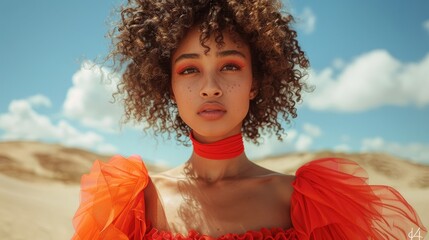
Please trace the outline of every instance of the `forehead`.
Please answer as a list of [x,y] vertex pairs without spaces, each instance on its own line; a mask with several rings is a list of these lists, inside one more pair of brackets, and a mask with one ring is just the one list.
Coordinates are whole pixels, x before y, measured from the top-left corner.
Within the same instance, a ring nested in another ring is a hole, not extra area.
[[[249,54],[249,46],[242,40],[238,34],[234,34],[228,31],[223,31],[222,34],[224,44],[220,47],[216,42],[212,33],[210,37],[204,44],[210,48],[209,52],[214,50],[216,51],[228,49],[239,50]],[[181,41],[178,46],[178,47],[174,52],[172,56],[176,56],[181,53],[191,52],[196,53],[204,53],[208,50],[201,44],[200,36],[201,38],[201,33],[198,27],[192,27]]]

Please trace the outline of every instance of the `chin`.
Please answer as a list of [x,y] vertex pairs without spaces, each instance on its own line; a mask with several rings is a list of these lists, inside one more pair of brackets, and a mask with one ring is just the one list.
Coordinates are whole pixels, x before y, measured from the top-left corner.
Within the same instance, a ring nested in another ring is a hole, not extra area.
[[225,126],[220,126],[218,127],[214,126],[207,128],[196,128],[192,129],[193,132],[206,138],[221,139],[234,135],[240,132],[241,130],[241,124],[240,127],[229,128],[225,128]]

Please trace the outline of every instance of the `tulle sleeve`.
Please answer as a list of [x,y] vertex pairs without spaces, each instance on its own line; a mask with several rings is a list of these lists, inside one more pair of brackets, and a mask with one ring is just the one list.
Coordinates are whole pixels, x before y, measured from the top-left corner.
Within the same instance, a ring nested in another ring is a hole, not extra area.
[[297,170],[295,180],[293,184],[294,190],[291,201],[291,215],[292,223],[300,239],[402,239],[409,239],[408,235],[412,229],[415,231],[420,228],[421,237],[425,235],[426,231],[415,211],[397,191],[391,187],[378,185],[367,185],[367,173],[355,162],[343,159],[329,159],[316,160],[308,163]]
[[127,159],[120,156],[115,156],[107,163],[96,161],[93,166],[90,173],[82,177],[81,186],[80,205],[73,219],[73,223],[75,230],[72,240],[117,239],[122,240],[137,239],[141,240],[146,230],[143,189],[147,186],[149,180],[147,171],[142,160],[136,156],[131,157]]

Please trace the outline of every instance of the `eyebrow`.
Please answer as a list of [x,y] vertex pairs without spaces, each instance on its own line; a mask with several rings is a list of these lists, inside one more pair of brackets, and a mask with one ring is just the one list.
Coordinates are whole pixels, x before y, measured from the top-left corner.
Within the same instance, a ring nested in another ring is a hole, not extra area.
[[186,59],[197,59],[199,58],[199,54],[192,53],[190,54],[183,54],[181,55],[177,58],[176,58],[174,62],[176,63],[181,60]]
[[[226,51],[221,51],[216,53],[217,58],[218,57],[237,56],[241,57],[245,59],[246,57],[242,52],[235,50],[224,50]],[[187,54],[183,54],[176,58],[174,61],[176,63],[181,60],[186,59],[196,59],[200,58],[200,55],[195,53],[185,53]]]
[[215,54],[219,57],[234,56],[239,56],[243,58],[247,58],[246,57],[242,52],[235,50],[227,50],[225,51],[217,52],[217,54]]

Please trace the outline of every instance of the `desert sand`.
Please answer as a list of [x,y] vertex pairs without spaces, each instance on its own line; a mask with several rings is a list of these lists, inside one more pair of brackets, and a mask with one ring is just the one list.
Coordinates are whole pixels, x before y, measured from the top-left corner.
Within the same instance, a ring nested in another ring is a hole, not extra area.
[[[70,239],[73,233],[73,229],[71,221],[79,202],[79,183],[81,175],[88,172],[94,160],[99,159],[105,161],[110,157],[96,154],[79,149],[63,147],[59,145],[34,142],[0,142],[0,238],[13,240],[24,239],[42,240],[53,239],[57,240]],[[424,225],[429,226],[429,166],[418,164],[381,153],[352,154],[327,152],[303,153],[290,154],[256,161],[259,165],[288,174],[293,174],[298,167],[313,159],[331,156],[342,157],[356,161],[368,172],[370,184],[377,184],[388,185],[397,189],[419,214]],[[149,171],[154,172],[162,171],[163,167],[148,165]]]

